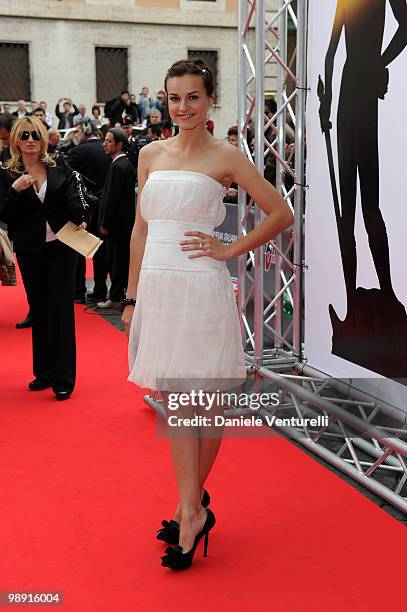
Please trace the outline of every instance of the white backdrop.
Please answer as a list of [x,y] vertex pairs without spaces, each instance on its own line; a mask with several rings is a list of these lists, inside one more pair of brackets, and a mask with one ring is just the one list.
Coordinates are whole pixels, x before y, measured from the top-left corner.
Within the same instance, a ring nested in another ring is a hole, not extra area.
[[[331,303],[340,319],[346,316],[346,293],[342,268],[324,136],[321,131],[318,112],[319,102],[317,94],[318,74],[325,80],[324,62],[330,39],[337,0],[310,0],[308,46],[308,83],[311,90],[307,104],[307,180],[309,187],[306,205],[305,241],[307,270],[305,280],[305,355],[309,365],[338,378],[357,378],[359,387],[407,410],[407,388],[346,360],[332,354],[332,329],[328,308]],[[379,103],[380,207],[386,225],[389,242],[391,271],[394,290],[399,301],[407,307],[407,218],[406,185],[407,173],[406,158],[407,114],[406,110],[407,88],[407,49],[389,65],[390,78],[388,94]],[[358,193],[355,233],[358,260],[357,286],[372,288],[379,286],[362,218],[360,200]],[[332,87],[333,95],[331,119],[333,126],[331,134],[336,176],[338,185],[338,172],[336,142],[336,119],[340,84],[346,52],[343,33],[336,53]],[[399,27],[387,1],[384,49]]]

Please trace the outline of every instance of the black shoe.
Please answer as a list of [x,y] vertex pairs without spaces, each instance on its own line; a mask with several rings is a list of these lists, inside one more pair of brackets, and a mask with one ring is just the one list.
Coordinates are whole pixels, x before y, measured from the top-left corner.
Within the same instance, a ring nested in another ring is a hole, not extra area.
[[205,523],[201,531],[196,535],[193,546],[188,552],[184,553],[182,548],[179,544],[174,547],[167,547],[165,556],[161,557],[162,561],[161,565],[164,567],[168,567],[174,570],[180,570],[189,568],[192,564],[194,554],[198,544],[202,537],[205,537],[204,542],[204,557],[208,556],[207,555],[208,541],[209,537],[208,535],[210,530],[212,529],[216,522],[215,516],[209,508],[205,508],[207,515]]
[[38,391],[43,390],[50,387],[51,385],[50,381],[46,379],[38,377],[31,382],[30,382],[28,386],[30,390],[34,391]]
[[84,304],[86,303],[85,298],[86,297],[75,297],[74,299],[74,303],[77,304]]
[[[168,521],[164,520],[162,522],[163,527],[157,530],[157,534],[156,538],[169,544],[178,544],[179,540],[179,523],[173,520]],[[208,492],[204,488],[204,493],[202,498],[201,505],[206,508],[210,502],[210,497]]]
[[72,391],[63,390],[65,391],[60,390],[62,391],[55,391],[55,395],[57,400],[61,401],[69,399],[71,395]]
[[16,329],[31,328],[32,326],[32,317],[30,312],[29,312],[26,318],[22,321],[16,324]]

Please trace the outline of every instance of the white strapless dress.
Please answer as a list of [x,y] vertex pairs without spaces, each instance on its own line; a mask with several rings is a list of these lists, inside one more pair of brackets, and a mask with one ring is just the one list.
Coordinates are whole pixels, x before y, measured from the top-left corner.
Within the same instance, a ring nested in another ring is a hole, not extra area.
[[195,171],[151,171],[142,192],[140,202],[142,216],[148,224],[148,231],[137,291],[137,297],[129,337],[129,380],[144,388],[173,391],[188,390],[188,381],[193,381],[192,387],[206,390],[229,389],[245,381],[246,370],[234,290],[226,264],[207,257],[188,259],[192,251],[182,251],[179,241],[192,238],[184,236],[185,231],[197,230],[213,235],[213,229],[224,221],[226,210],[223,200],[225,190],[222,185],[207,175]]

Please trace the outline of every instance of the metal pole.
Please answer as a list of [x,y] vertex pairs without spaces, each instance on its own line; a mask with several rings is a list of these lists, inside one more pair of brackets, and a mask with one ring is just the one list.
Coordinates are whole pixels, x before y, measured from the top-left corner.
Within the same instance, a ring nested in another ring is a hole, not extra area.
[[[285,4],[285,0],[279,0],[279,8],[280,14],[278,22],[278,30],[279,38],[278,53],[279,57],[286,66],[287,62],[287,10],[282,10]],[[278,115],[277,122],[277,131],[278,137],[277,150],[281,159],[285,160],[285,139],[286,141],[285,118],[286,115],[285,110]],[[277,295],[281,289],[281,258],[278,251],[282,252],[283,237],[280,235],[276,237],[275,242],[277,249],[275,252],[275,264],[274,268],[275,276],[275,294]],[[275,305],[275,309],[274,328],[276,332],[274,344],[276,348],[282,347],[280,338],[282,334],[282,298],[279,298]],[[276,102],[279,110],[284,104],[284,93],[286,78],[286,74],[282,66],[279,62],[277,65],[277,97]],[[276,160],[276,188],[282,195],[283,173],[283,166],[277,158]]]
[[[264,64],[265,58],[265,7],[264,0],[256,0],[256,57],[255,92],[256,104],[255,127],[255,161],[256,167],[261,174],[264,174],[264,86],[265,68]],[[254,352],[257,364],[262,364],[263,348],[263,309],[264,305],[263,294],[263,248],[262,246],[255,249],[255,274],[254,297],[254,333],[255,347]],[[255,226],[261,223],[264,217],[264,213],[260,208],[256,206],[255,211]]]
[[307,84],[306,61],[307,6],[307,0],[298,0],[297,7],[297,84],[295,162],[296,186],[294,197],[295,220],[294,227],[295,234],[294,241],[294,259],[296,280],[294,288],[294,305],[293,314],[294,318],[293,339],[294,354],[302,360],[303,330],[303,310],[302,306],[303,294],[303,278],[304,244],[303,236],[304,224],[305,178],[305,152],[304,147],[305,127],[306,90]]
[[[247,94],[246,85],[247,81],[246,58],[243,48],[247,38],[245,31],[248,15],[248,9],[246,0],[239,1],[239,53],[238,76],[238,136],[239,148],[244,154],[243,137],[247,139],[247,129],[244,130],[246,120],[247,106]],[[244,306],[246,298],[246,265],[247,255],[243,254],[238,257],[238,307],[239,317],[242,335],[243,346],[246,346],[247,332],[243,322]],[[243,237],[243,227],[242,222],[245,216],[246,198],[246,193],[239,185],[238,192],[238,238]]]

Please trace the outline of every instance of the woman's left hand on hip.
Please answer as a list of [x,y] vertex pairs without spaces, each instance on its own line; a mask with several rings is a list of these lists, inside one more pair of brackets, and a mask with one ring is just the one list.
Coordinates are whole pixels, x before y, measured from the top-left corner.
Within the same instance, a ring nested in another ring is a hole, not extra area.
[[219,261],[225,261],[231,258],[230,252],[228,246],[223,243],[216,238],[208,234],[197,231],[189,231],[184,234],[195,238],[188,240],[184,240],[180,242],[183,251],[200,251],[187,257],[189,258],[210,257]]

